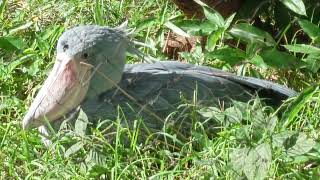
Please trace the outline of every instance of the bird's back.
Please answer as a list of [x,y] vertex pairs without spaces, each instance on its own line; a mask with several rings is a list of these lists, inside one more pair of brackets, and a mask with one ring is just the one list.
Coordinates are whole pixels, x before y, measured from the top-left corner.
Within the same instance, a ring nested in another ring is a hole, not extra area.
[[164,61],[151,64],[136,64],[126,65],[119,87],[114,88],[100,95],[98,100],[93,100],[87,101],[82,104],[82,108],[89,118],[94,120],[115,119],[119,112],[119,106],[130,123],[133,120],[142,119],[147,126],[154,129],[160,129],[163,125],[164,121],[168,122],[168,118],[174,122],[186,122],[187,113],[194,104],[199,107],[204,106],[211,106],[221,108],[225,108],[231,105],[233,101],[238,101],[247,102],[257,95],[261,98],[266,100],[267,104],[274,106],[278,105],[284,100],[296,94],[294,91],[283,86],[268,81],[247,77],[241,77],[219,70],[207,67],[188,64],[172,61]]

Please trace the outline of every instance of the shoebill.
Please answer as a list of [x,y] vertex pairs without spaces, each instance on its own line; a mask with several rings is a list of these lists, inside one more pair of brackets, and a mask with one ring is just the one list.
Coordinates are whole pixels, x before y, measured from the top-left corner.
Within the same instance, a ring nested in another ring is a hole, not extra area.
[[[229,106],[235,101],[247,102],[257,95],[269,105],[274,106],[280,105],[282,101],[296,94],[296,92],[281,85],[268,81],[250,77],[243,77],[209,67],[201,66],[173,61],[160,61],[152,63],[130,64],[125,65],[126,52],[137,53],[132,44],[124,27],[111,28],[93,25],[83,25],[66,30],[58,40],[56,60],[53,68],[31,105],[23,120],[23,129],[38,128],[43,134],[48,134],[47,129],[48,121],[51,125],[60,123],[66,118],[75,118],[75,114],[81,109],[87,116],[90,122],[102,121],[106,119],[116,119],[118,113],[117,108],[121,106],[130,127],[134,120],[142,119],[147,127],[154,130],[160,130],[163,126],[165,121],[168,122],[168,116],[172,123],[180,123],[179,127],[187,131],[192,120],[182,115],[183,111],[172,115],[183,104],[196,102],[200,106],[214,106],[219,108]],[[182,122],[187,124],[181,126]]]

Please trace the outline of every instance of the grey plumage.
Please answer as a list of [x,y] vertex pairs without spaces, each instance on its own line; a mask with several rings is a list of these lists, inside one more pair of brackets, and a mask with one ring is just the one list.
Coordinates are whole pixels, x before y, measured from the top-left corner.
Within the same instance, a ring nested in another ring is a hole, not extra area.
[[[109,28],[98,26],[92,25],[87,26],[81,26],[73,28],[65,32],[59,39],[57,49],[57,53],[62,53],[64,45],[68,44],[69,48],[67,51],[67,53],[77,56],[81,56],[85,53],[87,53],[89,57],[88,63],[98,68],[96,70],[107,74],[112,77],[115,82],[117,82],[120,80],[123,69],[125,62],[125,53],[129,46],[130,41],[126,38],[127,34],[123,29],[123,27],[117,28]],[[93,75],[90,81],[90,87],[87,93],[87,98],[93,98],[99,94],[112,87],[112,84],[108,83],[100,83],[106,80],[101,76]]]
[[[211,106],[218,107],[223,105],[225,108],[231,105],[233,101],[238,101],[247,102],[258,95],[267,102],[270,106],[278,106],[286,99],[295,95],[296,92],[283,86],[268,81],[247,77],[241,77],[219,70],[203,66],[199,66],[173,61],[164,61],[151,64],[134,64],[126,65],[124,71],[119,87],[128,94],[123,94],[118,88],[114,88],[105,92],[100,95],[98,100],[87,100],[82,103],[82,108],[89,118],[93,120],[116,119],[118,106],[122,107],[128,120],[132,121],[141,117],[149,127],[160,130],[164,123],[153,116],[155,115],[163,120],[166,119],[169,114],[178,110],[178,106],[185,103],[191,103],[195,93],[197,96],[197,101],[199,106]],[[176,119],[180,114],[170,119],[173,121],[178,120]],[[135,99],[130,99],[128,95]],[[145,112],[144,108],[149,110]],[[154,115],[149,112],[150,110]]]

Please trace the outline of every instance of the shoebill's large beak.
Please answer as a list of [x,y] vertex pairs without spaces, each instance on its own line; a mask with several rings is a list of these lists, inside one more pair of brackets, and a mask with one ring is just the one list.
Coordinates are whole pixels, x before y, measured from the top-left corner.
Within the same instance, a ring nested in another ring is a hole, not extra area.
[[92,68],[84,63],[82,63],[80,59],[75,59],[74,57],[70,57],[64,53],[58,54],[52,71],[50,73],[48,77],[45,81],[42,87],[35,98],[23,120],[23,128],[26,129],[31,128],[35,128],[45,124],[46,121],[52,122],[62,117],[69,112],[78,106],[83,100],[88,90],[91,73]]

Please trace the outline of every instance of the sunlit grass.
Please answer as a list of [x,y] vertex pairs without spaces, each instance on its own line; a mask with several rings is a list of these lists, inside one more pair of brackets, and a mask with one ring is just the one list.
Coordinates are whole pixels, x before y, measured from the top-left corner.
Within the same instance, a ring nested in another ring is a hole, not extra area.
[[[210,177],[226,179],[232,179],[246,176],[253,179],[259,172],[261,176],[286,179],[297,178],[317,178],[320,173],[319,164],[320,158],[319,143],[320,90],[315,88],[300,96],[305,101],[288,100],[289,106],[274,110],[255,101],[250,104],[242,104],[226,110],[194,108],[190,117],[199,116],[213,120],[219,123],[218,131],[214,137],[209,137],[205,132],[207,126],[197,122],[195,117],[191,136],[185,139],[181,138],[168,128],[160,131],[161,136],[152,133],[143,140],[139,139],[141,133],[139,127],[143,126],[143,119],[137,119],[135,128],[121,127],[124,115],[112,120],[109,131],[100,128],[90,127],[90,133],[72,133],[68,130],[59,132],[53,139],[53,145],[48,148],[42,144],[41,138],[36,130],[26,132],[22,130],[20,122],[34,95],[52,67],[57,39],[66,28],[81,24],[94,24],[107,25],[113,27],[122,23],[125,19],[129,19],[129,27],[136,28],[136,39],[160,50],[141,48],[142,51],[155,57],[164,57],[160,49],[165,42],[165,34],[167,30],[163,24],[165,20],[180,14],[175,8],[170,1],[161,0],[143,1],[75,1],[2,1],[0,8],[0,37],[10,37],[14,41],[16,46],[0,49],[0,179],[16,178],[63,179],[82,179],[102,177],[108,179],[143,179],[151,177],[157,179],[202,178],[206,179]],[[289,73],[279,72],[279,82],[287,83],[298,89],[311,85],[315,82],[319,82],[319,76],[299,71],[297,76]],[[266,70],[266,77],[270,76],[275,70]],[[130,57],[130,62],[136,62],[141,60]],[[276,111],[281,112],[287,116],[280,116]],[[253,170],[256,174],[249,173]]]

